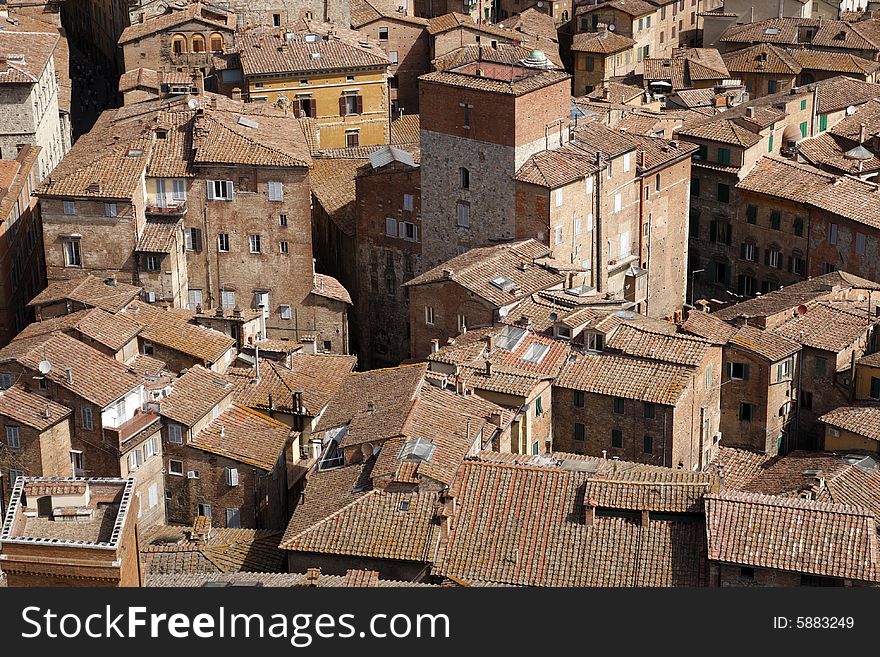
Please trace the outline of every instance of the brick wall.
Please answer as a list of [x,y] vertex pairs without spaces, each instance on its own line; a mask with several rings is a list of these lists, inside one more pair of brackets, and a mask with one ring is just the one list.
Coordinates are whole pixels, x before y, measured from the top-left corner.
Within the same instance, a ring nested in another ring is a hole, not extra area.
[[[68,477],[73,476],[70,454],[71,446],[71,419],[68,417],[43,431],[21,424],[17,421],[5,416],[0,416],[0,470],[3,476],[2,482],[5,493],[3,499],[8,500],[15,482],[10,475],[10,468],[21,471],[30,477]],[[20,449],[13,449],[8,446],[5,426],[19,426]]]
[[[418,77],[430,70],[429,36],[425,26],[385,17],[380,18],[357,29],[371,40],[378,43],[390,58],[393,53],[397,53],[397,64],[392,63],[388,70],[389,78],[396,80],[396,89],[392,84],[390,89],[391,109],[402,108],[406,114],[419,113]],[[379,34],[380,29],[387,29],[387,39],[380,39]]]
[[[438,339],[441,347],[446,344],[448,339],[459,335],[458,316],[463,314],[467,319],[467,325],[472,328],[480,326],[491,326],[494,320],[494,306],[474,295],[454,282],[442,282],[410,287],[409,319],[410,325],[410,353],[413,358],[422,358],[431,352],[431,339]],[[433,308],[433,324],[426,323],[426,306]]]

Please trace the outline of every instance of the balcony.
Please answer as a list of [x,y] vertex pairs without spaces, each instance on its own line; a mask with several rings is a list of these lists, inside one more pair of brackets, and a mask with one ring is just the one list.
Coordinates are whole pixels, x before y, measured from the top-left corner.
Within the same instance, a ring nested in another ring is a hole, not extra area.
[[117,427],[103,426],[105,438],[120,446],[135,436],[159,423],[161,417],[153,412],[150,411],[146,412],[138,412],[130,419]]
[[175,217],[185,215],[187,211],[187,200],[173,199],[171,194],[147,194],[145,211],[147,215]]

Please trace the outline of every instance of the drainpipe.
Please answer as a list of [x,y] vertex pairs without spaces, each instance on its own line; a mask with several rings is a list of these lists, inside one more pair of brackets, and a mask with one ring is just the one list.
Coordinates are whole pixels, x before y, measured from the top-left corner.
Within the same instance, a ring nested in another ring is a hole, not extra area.
[[602,205],[603,155],[600,150],[596,155],[596,159],[597,171],[595,175],[595,198],[594,237],[595,241],[594,250],[594,262],[595,270],[593,276],[593,283],[595,288],[598,293],[604,292],[606,287],[607,271],[605,267],[602,228],[602,222],[601,209]]

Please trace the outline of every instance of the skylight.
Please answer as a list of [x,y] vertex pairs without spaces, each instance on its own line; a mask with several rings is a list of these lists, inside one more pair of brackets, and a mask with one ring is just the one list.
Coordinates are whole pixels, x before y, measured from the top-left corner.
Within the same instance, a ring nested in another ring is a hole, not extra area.
[[521,360],[535,364],[539,364],[543,359],[549,350],[549,345],[537,343],[532,343],[526,350],[521,359]]
[[527,331],[519,327],[507,325],[499,333],[496,338],[495,343],[497,347],[509,351],[514,351],[525,336]]
[[499,276],[488,281],[498,289],[506,292],[511,290],[515,287],[515,283],[510,279],[504,276]]
[[259,123],[254,120],[244,116],[239,116],[238,123],[243,126],[251,128],[259,128]]
[[398,460],[409,462],[416,462],[429,461],[435,450],[435,446],[428,440],[421,438],[408,440],[402,447],[398,455]]

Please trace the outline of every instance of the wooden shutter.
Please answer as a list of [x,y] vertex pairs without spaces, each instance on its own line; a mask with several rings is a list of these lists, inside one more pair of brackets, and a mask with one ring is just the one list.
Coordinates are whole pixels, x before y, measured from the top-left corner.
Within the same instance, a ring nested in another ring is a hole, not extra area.
[[345,96],[340,96],[339,101],[339,112],[340,116],[346,116],[347,112],[347,107],[346,100]]
[[357,96],[356,97],[356,110],[358,114],[362,114],[363,112],[363,97],[359,95]]
[[192,250],[199,252],[202,250],[202,230],[198,228],[192,228]]

